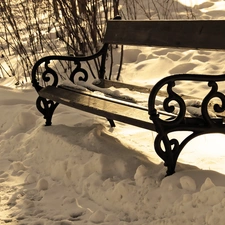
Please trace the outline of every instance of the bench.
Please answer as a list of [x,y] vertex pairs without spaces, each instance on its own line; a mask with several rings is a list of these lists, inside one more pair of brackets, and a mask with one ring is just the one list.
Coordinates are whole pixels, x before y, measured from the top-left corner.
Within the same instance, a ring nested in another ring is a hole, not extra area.
[[[119,121],[153,131],[157,133],[154,143],[155,150],[159,157],[163,160],[167,170],[166,175],[170,175],[174,173],[178,157],[185,145],[194,138],[200,135],[210,133],[225,133],[225,125],[223,121],[223,114],[225,107],[225,97],[218,87],[220,82],[225,82],[225,75],[176,74],[165,77],[152,86],[144,87],[124,83],[117,80],[110,80],[107,67],[108,62],[109,46],[116,45],[150,46],[173,48],[199,49],[218,50],[225,50],[225,20],[190,20],[134,21],[110,20],[108,22],[102,48],[96,53],[90,56],[47,56],[42,58],[35,63],[32,72],[32,83],[38,94],[36,104],[37,108],[44,116],[47,126],[51,125],[54,112],[59,103],[100,116],[107,118],[111,126],[115,126],[114,121]],[[187,114],[187,100],[190,96],[183,95],[176,92],[176,86],[182,82],[191,82],[205,83],[209,90],[205,96],[200,99],[201,104],[196,104],[201,115],[195,116],[191,116]],[[110,86],[119,91],[122,88],[146,94],[147,106],[137,104],[133,99],[128,96],[112,95],[117,92],[110,90]],[[182,141],[178,141],[172,133],[176,131],[190,131]],[[159,95],[163,98],[162,103],[163,107],[160,110],[156,103]],[[212,99],[218,99],[214,103]],[[148,75],[151,77],[151,70]],[[92,69],[96,67],[96,72]],[[213,117],[211,111],[213,111]]]

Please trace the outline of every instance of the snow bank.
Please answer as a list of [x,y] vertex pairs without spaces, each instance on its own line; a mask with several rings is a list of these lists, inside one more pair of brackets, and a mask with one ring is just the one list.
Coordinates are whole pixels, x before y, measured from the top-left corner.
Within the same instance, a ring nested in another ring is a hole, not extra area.
[[[24,88],[10,89],[14,84],[13,80],[0,78],[0,97],[0,224],[39,225],[81,225],[85,224],[118,225],[170,225],[181,224],[206,225],[224,224],[225,193],[224,146],[224,136],[218,134],[199,137],[185,147],[180,156],[176,174],[169,177],[164,177],[165,169],[161,161],[154,151],[154,143],[155,133],[120,123],[113,130],[104,119],[60,105],[55,112],[52,127],[43,127],[44,121],[35,106],[36,94],[33,89]],[[188,51],[148,48],[142,48],[135,50],[131,48],[125,51],[125,62],[122,80],[144,86],[152,85],[158,80],[166,75],[185,72],[219,74],[224,71],[224,52]],[[224,18],[224,1],[209,1],[198,5],[195,3],[195,12],[204,19]],[[194,95],[200,92],[204,94],[205,86],[198,85],[194,88],[189,83],[182,87],[188,95]],[[177,136],[182,139],[183,133],[179,132]]]

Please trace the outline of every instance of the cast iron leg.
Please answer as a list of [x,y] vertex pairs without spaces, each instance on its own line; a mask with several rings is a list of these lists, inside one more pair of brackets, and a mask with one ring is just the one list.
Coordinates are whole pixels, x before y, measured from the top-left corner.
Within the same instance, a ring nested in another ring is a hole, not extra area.
[[51,126],[52,122],[51,123],[53,112],[54,114],[54,111],[58,105],[60,103],[54,103],[53,101],[45,99],[46,98],[38,97],[36,102],[36,106],[39,111],[44,115],[44,119],[46,119],[46,121],[45,125],[47,126]]
[[[169,140],[167,134],[158,134],[155,139],[155,140],[154,144],[155,150],[158,155],[164,162],[164,166],[168,168],[167,169],[166,176],[169,176],[175,173],[175,169],[177,160],[179,153],[179,146],[180,148],[178,141],[175,139]],[[163,143],[165,149],[162,149],[161,144]]]
[[115,127],[116,126],[114,122],[114,120],[110,119],[107,118],[108,122],[109,122],[111,127]]

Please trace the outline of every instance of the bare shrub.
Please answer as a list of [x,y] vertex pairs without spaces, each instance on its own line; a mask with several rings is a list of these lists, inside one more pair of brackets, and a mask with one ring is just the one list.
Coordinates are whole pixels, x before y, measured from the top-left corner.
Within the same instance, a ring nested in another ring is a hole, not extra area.
[[[0,10],[1,14],[0,21],[0,54],[1,58],[0,71],[0,77],[11,76],[17,76],[22,75],[26,82],[31,73],[30,71],[35,61],[46,54],[62,54],[66,51],[68,55],[89,55],[95,53],[100,49],[105,30],[106,22],[114,17],[118,14],[122,15],[122,19],[137,19],[140,14],[147,19],[163,19],[180,18],[178,11],[179,6],[177,1],[171,0],[16,0],[9,1],[7,0],[0,0]],[[186,13],[187,18],[194,18],[193,11],[187,8]],[[98,71],[100,62],[96,60],[94,66]],[[18,68],[22,68],[22,71],[18,71]],[[111,57],[113,54],[109,54]]]

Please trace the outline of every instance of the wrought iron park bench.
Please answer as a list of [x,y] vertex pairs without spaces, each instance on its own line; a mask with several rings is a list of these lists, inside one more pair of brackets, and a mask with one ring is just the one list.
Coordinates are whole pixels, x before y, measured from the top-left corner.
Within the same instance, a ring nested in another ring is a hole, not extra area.
[[[210,133],[225,133],[225,127],[222,114],[225,108],[225,97],[223,93],[219,88],[219,82],[225,82],[225,74],[217,75],[180,74],[168,76],[159,81],[152,87],[141,87],[116,81],[110,80],[106,70],[107,58],[109,46],[115,44],[121,45],[150,46],[174,48],[221,50],[225,50],[225,21],[219,20],[207,20],[141,21],[134,21],[112,20],[107,22],[107,27],[103,42],[104,44],[100,51],[90,56],[79,57],[67,56],[47,56],[37,61],[32,70],[32,83],[39,95],[36,102],[38,110],[43,114],[46,121],[46,126],[51,125],[52,116],[59,103],[107,118],[111,126],[115,126],[114,120],[122,122],[157,132],[154,144],[155,151],[164,162],[167,169],[167,175],[171,175],[175,172],[175,168],[178,157],[185,145],[194,138],[200,135]],[[205,96],[197,101],[198,116],[188,115],[187,96],[177,93],[177,85],[190,81],[196,83],[204,83],[208,90]],[[147,99],[147,106],[140,105],[127,96],[113,96],[114,91],[108,91],[111,86],[115,88],[126,88],[130,90],[145,93],[149,93]],[[178,141],[172,133],[176,131],[190,131],[184,140]],[[158,96],[163,97],[161,110],[157,105]],[[97,68],[97,72],[94,73],[93,66]],[[94,77],[98,82],[92,83]],[[151,71],[149,71],[149,77],[151,77]]]

